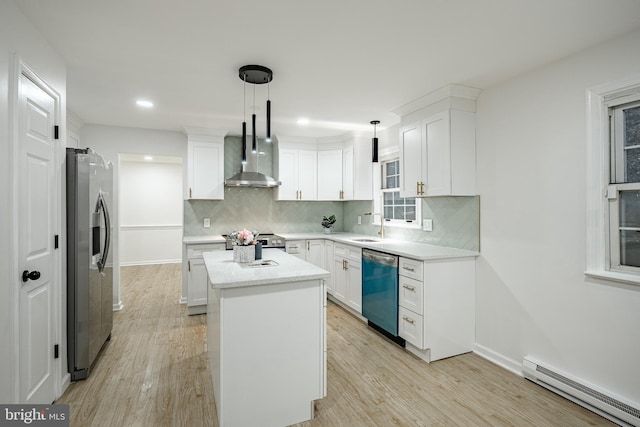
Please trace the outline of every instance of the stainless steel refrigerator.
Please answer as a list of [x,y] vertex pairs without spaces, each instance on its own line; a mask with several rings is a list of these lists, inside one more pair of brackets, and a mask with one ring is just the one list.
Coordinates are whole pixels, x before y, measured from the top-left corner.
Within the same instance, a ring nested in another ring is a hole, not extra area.
[[88,377],[92,365],[105,342],[110,339],[113,322],[113,272],[111,242],[112,228],[110,215],[113,204],[113,167],[111,163],[92,150],[67,148],[66,153],[67,258],[67,317],[68,367],[72,381],[84,379]]

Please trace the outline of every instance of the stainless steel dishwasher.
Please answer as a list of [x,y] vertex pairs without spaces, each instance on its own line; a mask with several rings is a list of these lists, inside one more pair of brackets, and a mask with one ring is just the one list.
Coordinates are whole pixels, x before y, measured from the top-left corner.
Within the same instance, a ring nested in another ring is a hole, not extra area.
[[367,320],[369,325],[401,346],[405,347],[405,340],[398,336],[398,256],[363,248],[362,255],[362,314]]

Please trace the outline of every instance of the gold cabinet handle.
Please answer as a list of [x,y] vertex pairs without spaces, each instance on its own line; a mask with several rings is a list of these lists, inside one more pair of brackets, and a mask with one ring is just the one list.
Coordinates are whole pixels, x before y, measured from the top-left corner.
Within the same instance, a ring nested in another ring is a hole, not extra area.
[[408,316],[403,316],[403,320],[411,324],[414,324],[415,322],[414,320],[407,317]]
[[416,194],[419,195],[420,195],[420,182],[416,182]]
[[310,248],[310,243],[311,242],[307,241],[307,249],[309,252]]
[[190,272],[191,271],[190,264],[190,259],[188,262],[188,271]]
[[423,195],[424,195],[424,184],[422,181],[420,184],[421,190],[420,194]]
[[192,198],[192,189],[193,188],[189,187],[189,198]]
[[415,269],[410,267],[405,266],[401,267],[405,270],[413,272],[415,271]]
[[415,287],[414,286],[404,285],[403,286],[404,288],[410,291],[415,291]]

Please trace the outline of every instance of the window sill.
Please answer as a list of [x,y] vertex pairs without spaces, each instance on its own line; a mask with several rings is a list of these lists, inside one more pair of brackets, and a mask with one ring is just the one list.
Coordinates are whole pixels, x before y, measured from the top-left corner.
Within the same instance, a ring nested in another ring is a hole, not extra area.
[[586,276],[595,278],[602,279],[619,282],[636,285],[640,285],[640,275],[629,273],[618,272],[608,271],[584,271]]
[[[416,222],[412,223],[400,222],[395,222],[385,221],[384,225],[386,229],[386,227],[399,228],[420,229],[421,229],[421,224],[420,224]],[[380,221],[378,220],[377,222],[373,221],[372,225],[380,227]]]

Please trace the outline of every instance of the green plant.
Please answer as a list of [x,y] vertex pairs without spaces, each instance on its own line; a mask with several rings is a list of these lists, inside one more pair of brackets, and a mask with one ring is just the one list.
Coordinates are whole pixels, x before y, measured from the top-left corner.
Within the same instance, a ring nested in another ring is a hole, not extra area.
[[321,224],[324,228],[330,228],[333,226],[337,219],[335,215],[332,215],[327,218],[328,217],[324,216],[323,217]]

